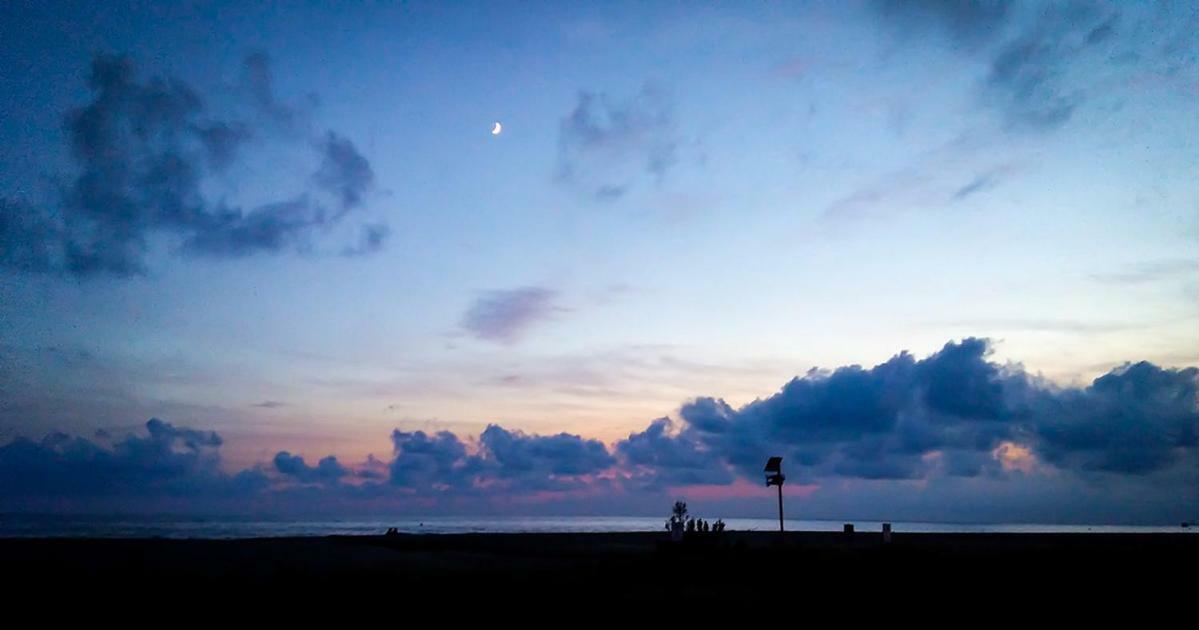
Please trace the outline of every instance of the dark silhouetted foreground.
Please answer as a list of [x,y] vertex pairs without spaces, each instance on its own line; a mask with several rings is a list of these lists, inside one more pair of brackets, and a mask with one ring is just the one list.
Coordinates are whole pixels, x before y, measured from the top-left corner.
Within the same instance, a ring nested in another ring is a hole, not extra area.
[[1199,536],[1188,534],[896,534],[887,546],[878,533],[788,533],[782,543],[778,532],[725,532],[693,542],[671,544],[667,533],[418,535],[240,540],[0,540],[6,574],[23,578],[9,592],[68,598],[127,594],[198,597],[217,602],[319,592],[324,602],[337,597],[370,598],[400,595],[426,603],[438,600],[474,601],[532,599],[545,602],[692,602],[698,605],[801,599],[808,606],[954,601],[1003,602],[1015,597],[1063,605],[1085,595],[1093,613],[1095,597],[1111,597],[1104,605],[1151,603],[1167,608],[1188,600],[1195,591],[1194,568],[1199,565]]

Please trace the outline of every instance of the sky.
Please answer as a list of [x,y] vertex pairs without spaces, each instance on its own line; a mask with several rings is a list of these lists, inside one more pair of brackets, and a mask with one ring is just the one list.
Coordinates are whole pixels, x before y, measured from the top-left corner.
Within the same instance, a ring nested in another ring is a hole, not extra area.
[[1199,100],[1199,10],[1184,3],[1015,2],[691,3],[368,3],[353,8],[312,3],[16,3],[0,7],[0,353],[0,510],[58,512],[659,514],[677,497],[729,516],[771,515],[758,469],[768,456],[782,454],[797,515],[907,520],[1168,523],[1199,517]]

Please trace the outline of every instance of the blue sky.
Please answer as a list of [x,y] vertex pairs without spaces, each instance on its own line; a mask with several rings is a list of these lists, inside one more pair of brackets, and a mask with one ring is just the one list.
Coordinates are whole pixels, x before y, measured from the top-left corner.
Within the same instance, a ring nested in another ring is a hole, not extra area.
[[[219,474],[261,469],[278,486],[277,452],[338,459],[350,472],[369,468],[368,454],[395,470],[403,451],[393,434],[452,432],[484,464],[502,459],[481,439],[490,424],[535,437],[564,433],[601,442],[613,460],[588,472],[628,493],[634,463],[622,458],[620,443],[667,415],[677,437],[740,480],[739,462],[723,441],[687,435],[686,405],[711,395],[737,410],[816,368],[882,364],[904,350],[923,360],[955,340],[987,338],[985,362],[1047,391],[1079,392],[1124,363],[1146,361],[1195,391],[1189,367],[1199,363],[1199,224],[1197,14],[1193,7],[1091,3],[864,3],[761,6],[613,3],[598,8],[525,3],[342,7],[177,3],[7,5],[0,14],[0,151],[2,348],[0,442],[61,431],[119,451],[120,435],[146,435],[148,418],[220,434]],[[985,454],[1027,452],[1037,465],[1000,468],[1033,490],[988,489],[1036,519],[1055,517],[1039,506],[1061,489],[1061,474],[1088,488],[1156,488],[1162,505],[1137,511],[1102,490],[1076,512],[1106,518],[1165,518],[1178,474],[1195,475],[1194,398],[1167,431],[1175,464],[1152,470],[1094,470],[1060,453],[1059,433],[987,434]],[[863,476],[813,464],[812,485],[856,484]],[[913,492],[906,501],[937,518],[942,494]],[[124,78],[88,87],[98,68],[123,68]],[[460,458],[454,473],[477,465],[476,485],[495,469]]]

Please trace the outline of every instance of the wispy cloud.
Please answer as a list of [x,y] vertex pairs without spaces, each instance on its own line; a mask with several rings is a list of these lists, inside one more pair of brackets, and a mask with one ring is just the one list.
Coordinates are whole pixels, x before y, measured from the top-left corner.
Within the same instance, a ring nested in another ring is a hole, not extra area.
[[535,324],[551,317],[563,309],[554,304],[557,294],[554,290],[543,287],[524,287],[515,289],[488,291],[479,296],[464,315],[461,324],[466,331],[480,339],[509,344],[516,342]]
[[644,181],[647,175],[652,182],[661,182],[671,168],[676,164],[679,141],[675,127],[672,103],[665,92],[655,87],[647,86],[631,99],[620,100],[603,93],[579,92],[575,108],[560,121],[557,174],[558,181],[579,189],[601,201],[610,201],[620,198],[632,187]]
[[1117,284],[1144,284],[1192,275],[1199,272],[1199,259],[1180,258],[1145,262],[1133,265],[1119,271],[1092,274],[1091,278],[1102,283]]

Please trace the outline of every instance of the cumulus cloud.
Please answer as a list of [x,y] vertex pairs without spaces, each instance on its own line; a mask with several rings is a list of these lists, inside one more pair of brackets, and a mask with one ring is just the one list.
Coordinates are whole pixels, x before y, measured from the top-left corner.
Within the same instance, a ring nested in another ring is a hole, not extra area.
[[395,448],[395,457],[391,465],[390,484],[416,492],[457,490],[467,492],[486,490],[518,493],[545,490],[567,490],[579,486],[580,477],[597,474],[616,462],[601,442],[566,433],[544,436],[509,430],[492,424],[479,437],[476,452],[468,453],[467,445],[452,433],[444,432],[429,435],[421,431],[410,432],[394,431],[392,437]]
[[314,466],[309,466],[301,456],[293,455],[286,451],[280,451],[275,456],[273,460],[274,467],[279,473],[303,483],[336,483],[342,478],[350,474],[350,471],[339,463],[336,457],[328,456],[323,458]]
[[577,188],[601,201],[613,201],[647,178],[654,183],[660,183],[677,161],[678,136],[675,127],[672,103],[663,91],[647,86],[631,99],[618,100],[603,93],[579,92],[574,109],[560,122],[557,176],[558,181]]
[[216,433],[183,428],[152,418],[145,424],[147,435],[129,435],[109,448],[86,439],[53,432],[39,442],[20,438],[0,447],[0,499],[139,497],[149,495],[178,496],[219,496],[248,494],[265,487],[266,479],[255,468],[233,475],[221,472],[219,452],[222,440]]
[[[1061,469],[1082,474],[1098,472],[1137,474],[1159,473],[1180,462],[1199,463],[1196,435],[1199,430],[1199,369],[1171,370],[1145,363],[1120,367],[1083,388],[1061,388],[1049,385],[1015,365],[1001,365],[987,360],[990,345],[983,339],[965,339],[920,360],[904,352],[870,369],[850,365],[828,372],[815,370],[786,384],[777,394],[735,409],[720,399],[700,398],[684,405],[679,412],[684,425],[675,437],[662,437],[660,430],[655,444],[664,454],[707,452],[710,469],[728,463],[744,476],[753,478],[767,455],[784,455],[805,478],[845,477],[871,479],[913,479],[938,474],[967,476],[1004,471],[1002,455],[1024,451]],[[636,434],[617,448],[622,452],[647,443],[644,436]],[[652,454],[638,453],[637,462],[653,462]],[[655,466],[669,472],[672,466],[661,462]]]
[[639,482],[650,488],[705,484],[725,485],[734,481],[732,473],[721,460],[704,451],[698,442],[689,435],[681,438],[673,434],[674,424],[671,419],[664,417],[654,420],[644,431],[631,433],[627,438],[616,445],[616,452],[630,468]]
[[1025,371],[1020,365],[993,362],[988,341],[972,338],[950,343],[923,359],[903,352],[873,367],[845,366],[831,370],[813,370],[786,383],[777,393],[736,408],[715,397],[700,397],[681,405],[676,419],[660,418],[612,446],[574,434],[535,435],[491,424],[475,439],[448,432],[392,431],[393,456],[349,466],[329,455],[309,464],[303,457],[282,450],[270,461],[232,474],[221,469],[221,436],[152,419],[142,433],[108,444],[54,432],[38,442],[20,437],[0,447],[0,507],[19,510],[86,504],[117,507],[181,497],[194,506],[219,497],[245,508],[326,502],[387,501],[428,507],[464,501],[558,500],[601,497],[612,505],[697,487],[737,489],[739,483],[759,481],[765,457],[781,455],[791,479],[822,492],[813,504],[844,511],[856,498],[912,518],[963,517],[960,506],[937,503],[969,499],[970,488],[1000,496],[1010,508],[1043,515],[1058,501],[1084,491],[1093,513],[1109,517],[1140,492],[1153,513],[1127,513],[1126,521],[1176,515],[1170,497],[1189,496],[1199,473],[1199,368],[1169,369],[1144,362],[1120,366],[1083,387],[1059,387]]
[[[371,166],[350,141],[331,131],[308,142],[315,167],[310,181],[283,198],[245,206],[231,202],[228,195],[212,192],[220,177],[233,169],[250,149],[278,136],[257,118],[244,120],[222,117],[211,111],[201,93],[177,78],[139,77],[130,58],[101,54],[94,59],[89,82],[92,101],[65,114],[64,127],[75,169],[59,198],[40,204],[5,199],[0,206],[0,264],[26,271],[70,273],[79,276],[102,274],[126,276],[145,272],[145,258],[155,238],[171,238],[180,251],[194,255],[236,257],[309,248],[312,237],[340,223],[348,212],[360,207],[375,183]],[[265,57],[253,56],[248,62],[256,107],[295,134],[295,111],[280,105],[271,92]],[[373,243],[382,242],[376,231]]]
[[566,433],[546,436],[526,434],[520,431],[508,430],[494,424],[488,426],[479,438],[480,451],[468,464],[467,468],[489,481],[497,481],[509,487],[530,490],[568,489],[581,476],[597,474],[611,466],[615,461],[601,441]]
[[1083,390],[1037,391],[1028,405],[1035,425],[1037,453],[1058,467],[1139,475],[1158,471],[1182,460],[1198,465],[1199,438],[1199,369],[1167,370],[1146,362],[1123,366],[1097,379]]
[[462,471],[465,465],[466,447],[454,433],[443,431],[430,435],[422,431],[406,432],[397,429],[393,431],[391,438],[394,446],[394,458],[390,466],[390,483],[396,486],[418,489],[447,489],[462,486],[466,478]]
[[553,304],[557,292],[543,287],[523,287],[515,289],[490,291],[480,295],[465,313],[461,323],[462,327],[477,338],[503,343],[514,343],[534,324],[548,318],[561,309]]

